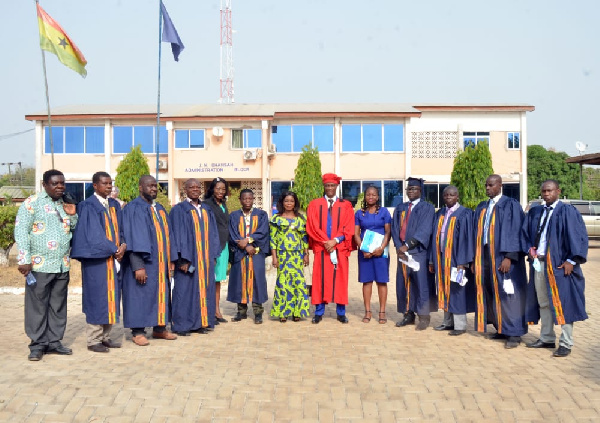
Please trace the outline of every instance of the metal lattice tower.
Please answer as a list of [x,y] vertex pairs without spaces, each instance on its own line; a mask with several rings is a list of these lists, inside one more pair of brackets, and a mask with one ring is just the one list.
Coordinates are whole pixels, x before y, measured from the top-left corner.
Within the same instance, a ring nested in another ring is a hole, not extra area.
[[233,61],[232,28],[232,23],[231,0],[221,0],[220,20],[220,94],[219,103],[229,104],[234,103],[234,85],[233,81],[234,73]]

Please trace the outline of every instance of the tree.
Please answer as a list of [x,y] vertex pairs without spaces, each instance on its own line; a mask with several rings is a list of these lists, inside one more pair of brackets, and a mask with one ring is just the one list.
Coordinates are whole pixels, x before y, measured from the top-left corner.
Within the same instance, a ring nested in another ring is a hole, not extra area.
[[306,209],[310,201],[323,195],[323,186],[321,176],[321,163],[319,155],[318,148],[313,148],[309,145],[304,145],[296,167],[293,188],[294,191],[297,195],[302,209]]
[[15,221],[18,209],[18,206],[0,206],[0,267],[8,267],[9,263],[9,259],[8,256],[11,248],[15,242],[14,233]]
[[451,184],[458,188],[460,199],[460,204],[466,207],[473,209],[482,201],[486,200],[485,189],[485,182],[488,176],[494,173],[493,169],[491,156],[488,144],[485,142],[479,142],[474,146],[470,146],[459,152],[455,158],[454,165],[451,176]]
[[230,213],[233,211],[237,210],[241,208],[241,204],[239,198],[241,190],[241,188],[230,188],[230,191],[228,197],[227,195],[226,204],[227,209]]
[[[528,146],[527,155],[528,167],[527,171],[528,177],[528,199],[534,199],[539,197],[541,184],[548,179],[554,179],[558,181],[562,192],[561,196],[565,198],[575,199],[579,199],[579,183],[580,179],[579,170],[579,165],[575,164],[570,164],[565,161],[569,156],[567,153],[548,150],[540,145],[533,145]],[[594,193],[588,188],[584,177],[583,199],[591,199]]]
[[150,174],[150,172],[146,157],[143,154],[139,145],[135,145],[129,153],[125,155],[123,159],[117,168],[117,175],[115,181],[116,186],[119,188],[120,192],[119,196],[124,202],[129,202],[139,196],[139,179],[141,176]]
[[31,167],[24,167],[20,171],[18,167],[14,172],[0,176],[0,187],[5,186],[35,186],[35,168]]

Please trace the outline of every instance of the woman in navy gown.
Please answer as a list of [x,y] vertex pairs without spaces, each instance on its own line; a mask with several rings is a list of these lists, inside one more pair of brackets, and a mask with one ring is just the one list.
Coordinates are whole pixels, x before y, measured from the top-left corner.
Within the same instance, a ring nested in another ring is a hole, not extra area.
[[[359,276],[358,281],[363,284],[363,296],[365,308],[364,323],[368,323],[371,319],[372,315],[370,308],[370,302],[372,294],[373,280],[377,285],[379,300],[379,315],[378,322],[384,325],[387,321],[386,315],[387,285],[389,281],[389,255],[386,248],[389,244],[391,233],[391,215],[387,209],[379,206],[379,192],[377,187],[369,186],[365,191],[361,209],[355,213],[355,230],[354,239],[359,248],[358,257]],[[367,229],[383,236],[383,241],[370,252],[361,251],[361,245]]]

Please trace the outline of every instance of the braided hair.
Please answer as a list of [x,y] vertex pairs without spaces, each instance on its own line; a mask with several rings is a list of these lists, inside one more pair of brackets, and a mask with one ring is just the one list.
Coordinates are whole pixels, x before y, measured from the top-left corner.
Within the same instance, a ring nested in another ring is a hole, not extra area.
[[[379,188],[373,185],[369,185],[364,191],[363,196],[363,198],[361,206],[362,215],[364,216],[368,208],[368,206],[366,200],[366,195],[368,190],[371,189],[377,190],[376,191],[379,198]],[[377,214],[378,213],[381,206],[380,207],[379,201],[376,205],[376,209],[375,214]]]

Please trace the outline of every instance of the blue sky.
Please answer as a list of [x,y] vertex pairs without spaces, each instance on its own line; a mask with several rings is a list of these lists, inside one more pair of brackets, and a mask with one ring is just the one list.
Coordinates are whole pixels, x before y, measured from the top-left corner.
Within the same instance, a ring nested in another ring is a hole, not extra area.
[[[382,0],[376,2],[351,0],[233,0],[235,103],[289,102],[526,103],[536,106],[536,111],[528,114],[529,143],[546,145],[575,156],[575,140],[589,144],[587,152],[600,152],[600,139],[596,125],[600,92],[600,26],[596,23],[600,12],[600,2],[591,0],[567,2],[548,0],[463,1],[425,0],[418,1]],[[158,0],[41,0],[40,4],[67,32],[88,59],[86,80],[58,62],[54,55],[46,55],[51,106],[86,104],[155,104],[157,91]],[[19,161],[31,165],[34,160],[34,132],[6,139],[1,136],[34,128],[23,115],[46,109],[35,1],[7,1],[0,38],[12,46],[6,49],[0,72],[0,162]],[[219,97],[219,0],[163,0],[185,46],[178,63],[173,61],[168,44],[163,44],[162,103],[214,103]]]

